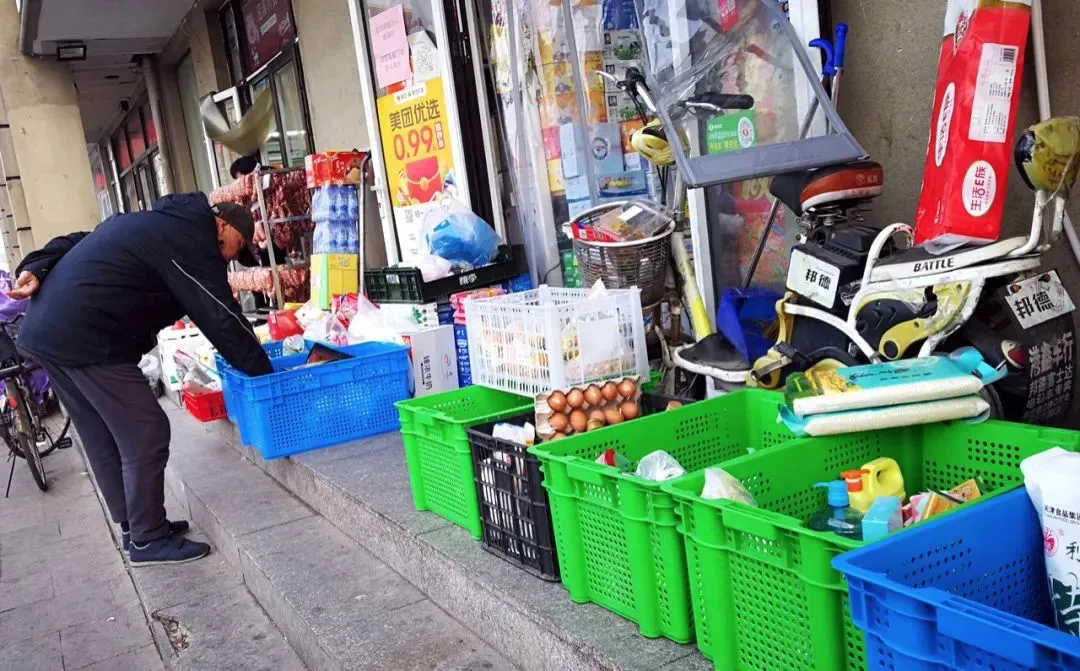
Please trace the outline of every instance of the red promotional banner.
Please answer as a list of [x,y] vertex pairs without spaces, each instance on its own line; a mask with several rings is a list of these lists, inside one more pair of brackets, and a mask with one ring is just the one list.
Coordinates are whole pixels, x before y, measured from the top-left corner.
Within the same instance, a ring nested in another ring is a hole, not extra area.
[[247,73],[252,73],[264,65],[296,37],[296,30],[292,19],[289,0],[246,0],[240,8],[243,19],[245,39],[244,60]]

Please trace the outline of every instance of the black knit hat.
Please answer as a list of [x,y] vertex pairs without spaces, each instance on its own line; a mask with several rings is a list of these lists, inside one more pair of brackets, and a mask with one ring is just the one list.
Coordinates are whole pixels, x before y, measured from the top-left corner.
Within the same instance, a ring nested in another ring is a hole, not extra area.
[[215,216],[220,218],[240,233],[246,242],[251,243],[253,239],[255,230],[255,225],[250,210],[244,207],[234,203],[220,203],[211,208]]

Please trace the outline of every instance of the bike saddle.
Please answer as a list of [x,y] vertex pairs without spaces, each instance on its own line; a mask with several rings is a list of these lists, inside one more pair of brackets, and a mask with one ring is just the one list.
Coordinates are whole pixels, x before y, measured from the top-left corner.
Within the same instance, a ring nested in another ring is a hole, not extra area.
[[829,204],[873,198],[882,194],[884,179],[882,166],[875,161],[861,160],[810,170],[782,173],[775,176],[770,185],[770,193],[798,216],[802,216],[804,212]]
[[1015,237],[984,245],[963,247],[938,255],[933,255],[922,247],[916,247],[898,252],[880,260],[871,273],[871,281],[885,281],[891,279],[903,279],[920,277],[990,263],[1003,258],[1026,243],[1027,237]]

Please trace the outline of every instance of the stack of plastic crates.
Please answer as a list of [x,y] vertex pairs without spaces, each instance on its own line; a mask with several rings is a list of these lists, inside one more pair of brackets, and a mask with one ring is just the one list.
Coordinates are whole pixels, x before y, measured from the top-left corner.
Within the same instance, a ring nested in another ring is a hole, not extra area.
[[668,452],[688,471],[726,462],[756,450],[770,451],[794,436],[775,420],[783,396],[772,392],[746,390],[538,446],[530,450],[540,458],[550,503],[562,580],[575,603],[593,602],[637,623],[643,636],[664,636],[678,642],[690,642],[694,636],[684,543],[677,529],[676,504],[672,495],[662,490],[662,483],[646,480],[594,461],[602,452],[611,448],[635,464],[643,457],[659,448]]
[[482,533],[471,452],[466,429],[471,425],[523,414],[534,406],[531,399],[487,388],[472,386],[460,389],[399,402],[400,424],[413,499],[417,509],[430,511],[466,529],[479,541]]
[[1069,548],[1046,546],[1039,515],[1023,487],[976,506],[971,506],[836,558],[833,563],[848,579],[853,621],[865,632],[869,667],[915,671],[955,669],[988,670],[1032,669],[1058,671],[1080,668],[1080,638],[1054,629],[1055,610],[1080,612],[1076,584],[1059,587],[1057,604],[1051,599],[1043,553],[1067,553]]
[[307,352],[285,355],[279,343],[266,346],[275,373],[250,378],[219,359],[217,363],[226,395],[226,402],[237,408],[233,414],[243,442],[256,448],[265,460],[351,441],[397,429],[400,424],[393,404],[408,397],[410,368],[407,348],[394,344],[373,342],[338,348],[351,358],[305,367]]
[[[662,485],[677,501],[686,548],[699,650],[720,669],[866,669],[867,657],[863,634],[853,622],[846,580],[830,563],[837,554],[863,545],[832,533],[812,531],[804,524],[811,515],[827,507],[824,490],[813,488],[816,482],[837,480],[841,471],[858,467],[878,457],[891,457],[900,465],[907,493],[949,489],[974,477],[980,481],[984,496],[968,504],[973,511],[991,496],[1021,484],[1020,460],[1056,445],[1075,449],[1078,434],[990,420],[980,425],[955,422],[801,440],[728,462],[722,468],[743,482],[755,499],[757,507],[731,501],[703,499],[704,471]],[[898,662],[875,668],[914,669]],[[914,531],[898,531],[897,540]],[[1002,527],[1011,540],[1014,530]]]

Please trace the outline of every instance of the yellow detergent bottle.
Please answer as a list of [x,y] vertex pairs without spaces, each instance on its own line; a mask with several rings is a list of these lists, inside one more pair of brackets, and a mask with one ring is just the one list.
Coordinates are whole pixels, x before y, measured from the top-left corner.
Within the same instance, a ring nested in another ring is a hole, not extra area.
[[899,497],[901,501],[905,501],[905,493],[903,476],[900,467],[894,459],[882,457],[865,464],[860,469],[864,471],[863,479],[863,491],[868,497],[872,503],[873,499],[882,496],[892,496]]

